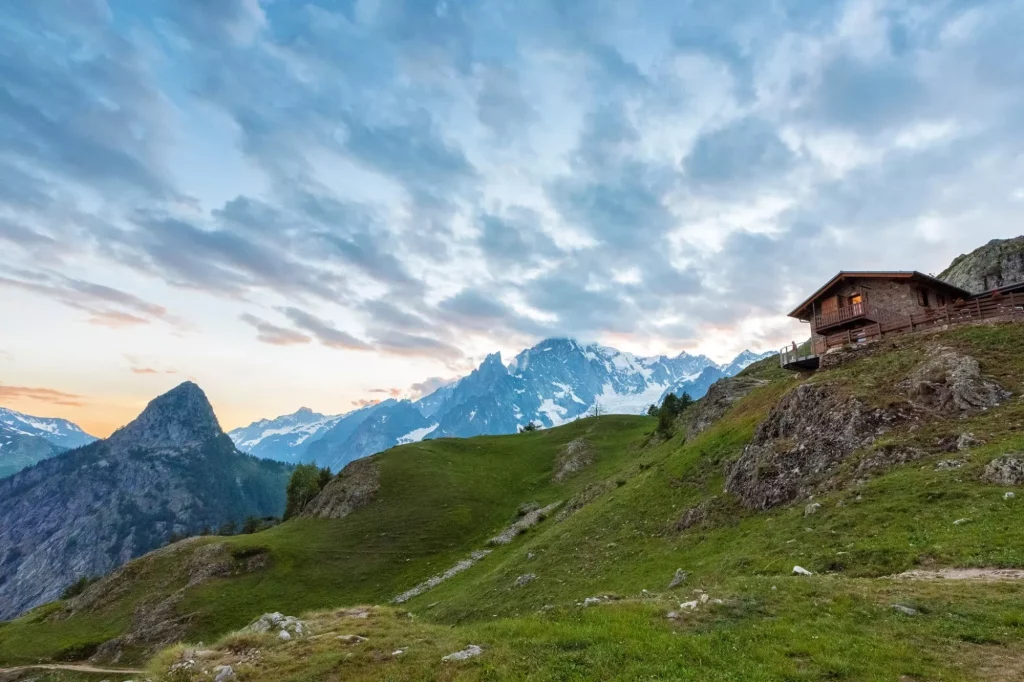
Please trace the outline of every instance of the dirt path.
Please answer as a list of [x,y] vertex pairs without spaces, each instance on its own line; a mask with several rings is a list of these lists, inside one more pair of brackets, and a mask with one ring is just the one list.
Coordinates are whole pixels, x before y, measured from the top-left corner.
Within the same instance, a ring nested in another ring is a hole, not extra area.
[[143,670],[133,669],[112,669],[95,667],[87,665],[65,664],[39,664],[33,665],[18,666],[9,668],[0,668],[0,674],[17,673],[33,670],[56,670],[102,674],[131,675],[138,675],[147,673]]
[[951,580],[985,582],[996,582],[1020,580],[1024,580],[1024,570],[1018,569],[947,568],[936,570],[912,570],[893,576],[894,579],[909,580]]

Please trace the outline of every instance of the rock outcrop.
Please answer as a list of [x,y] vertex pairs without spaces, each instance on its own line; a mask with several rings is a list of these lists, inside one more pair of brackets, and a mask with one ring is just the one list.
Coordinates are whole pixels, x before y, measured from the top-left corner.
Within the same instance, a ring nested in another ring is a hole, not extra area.
[[730,407],[756,389],[766,384],[766,381],[748,377],[741,376],[720,380],[711,386],[706,395],[696,403],[694,407],[686,411],[682,418],[687,440],[696,436],[709,428],[724,415]]
[[[952,348],[935,346],[929,348],[925,359],[896,387],[906,400],[880,408],[871,408],[862,400],[826,384],[803,384],[784,396],[756,431],[753,440],[727,472],[726,490],[737,496],[747,508],[766,510],[808,495],[834,473],[842,461],[858,450],[871,446],[877,437],[898,424],[925,419],[937,414],[945,418],[974,414],[1002,404],[1011,395],[998,384],[983,375],[976,360]],[[889,445],[869,453],[858,463],[857,472],[862,475],[897,464],[918,460],[927,454],[916,448]]]
[[1012,455],[1007,455],[991,461],[985,468],[982,474],[982,480],[995,485],[1008,486],[1017,486],[1024,485],[1024,452]]
[[561,482],[573,476],[594,462],[595,456],[594,450],[586,440],[582,437],[569,442],[559,454],[556,463],[556,471],[552,479],[556,482]]
[[953,261],[950,267],[938,276],[942,280],[973,293],[980,293],[1024,281],[1024,236],[1011,239],[992,241],[969,254],[962,255]]
[[312,500],[301,515],[305,517],[328,519],[341,519],[372,502],[380,486],[380,473],[376,458],[357,460],[349,464],[333,479],[327,484],[317,497]]
[[204,393],[195,384],[187,383],[152,401],[139,418],[110,437],[43,461],[0,482],[0,620],[10,618],[30,608],[60,597],[64,589],[82,577],[102,576],[127,561],[166,544],[173,534],[195,535],[228,522],[240,524],[249,516],[274,516],[282,513],[289,468],[281,464],[256,460],[239,452],[219,427]]
[[899,419],[897,415],[878,409],[871,409],[859,399],[847,396],[830,386],[803,384],[784,396],[765,421],[758,426],[753,439],[727,473],[726,489],[738,497],[742,504],[749,508],[765,510],[787,503],[809,493],[815,485],[832,473],[840,463],[857,449],[871,444],[874,439]]
[[921,407],[940,411],[950,416],[986,410],[998,406],[1011,396],[998,384],[982,375],[978,361],[952,348],[941,346],[934,346],[928,349],[928,358],[899,387],[912,402]]

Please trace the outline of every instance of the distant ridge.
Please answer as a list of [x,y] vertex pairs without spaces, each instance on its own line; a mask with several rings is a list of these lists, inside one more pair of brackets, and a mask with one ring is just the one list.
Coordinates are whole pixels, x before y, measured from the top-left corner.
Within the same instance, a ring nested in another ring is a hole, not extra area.
[[440,437],[465,437],[514,433],[530,422],[546,427],[557,426],[594,412],[640,415],[670,392],[701,398],[715,381],[738,373],[747,366],[772,354],[746,351],[722,366],[703,355],[688,355],[642,357],[597,344],[584,345],[569,338],[551,338],[525,350],[505,364],[499,353],[489,354],[475,371],[415,401],[388,400],[344,415],[326,416],[306,409],[271,420],[261,420],[228,433],[238,447],[252,454],[288,462],[313,462],[339,470],[349,462],[399,444]]

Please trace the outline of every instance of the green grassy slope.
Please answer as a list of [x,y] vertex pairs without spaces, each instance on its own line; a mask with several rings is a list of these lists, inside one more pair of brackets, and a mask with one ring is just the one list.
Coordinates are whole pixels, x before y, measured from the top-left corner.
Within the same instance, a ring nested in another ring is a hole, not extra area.
[[[279,610],[294,612],[360,602],[384,602],[465,556],[514,519],[517,510],[524,502],[545,504],[569,497],[592,481],[603,479],[629,466],[637,454],[633,445],[649,430],[653,420],[641,417],[613,416],[576,422],[561,429],[507,437],[438,440],[396,448],[379,456],[382,484],[373,503],[342,520],[297,519],[254,535],[200,538],[156,552],[126,567],[113,596],[97,606],[64,619],[61,605],[49,605],[8,624],[0,624],[0,663],[17,663],[52,657],[74,657],[125,631],[138,604],[185,587],[185,598],[176,605],[176,612],[192,614],[188,635],[204,640],[245,624],[263,612]],[[189,588],[190,563],[198,547],[223,543],[236,562],[232,576],[215,578]],[[561,485],[551,480],[556,458],[567,442],[585,436],[597,455],[594,465]],[[258,570],[244,570],[243,563],[252,556],[267,557]]]
[[[904,582],[883,577],[916,567],[1024,567],[1024,490],[1006,500],[1007,489],[982,483],[978,477],[988,460],[1024,447],[1024,325],[999,325],[904,339],[890,350],[827,372],[796,376],[764,362],[745,373],[766,382],[734,406],[712,427],[692,440],[651,441],[654,419],[604,416],[532,435],[429,442],[395,449],[378,457],[383,478],[376,502],[341,521],[297,520],[259,534],[204,542],[226,542],[239,560],[263,550],[272,558],[266,568],[204,583],[188,591],[178,611],[197,614],[189,639],[208,641],[268,610],[293,614],[359,603],[386,603],[393,595],[453,565],[513,520],[520,503],[567,501],[589,489],[589,502],[565,520],[553,516],[459,575],[397,609],[379,608],[368,622],[353,622],[333,611],[311,616],[321,638],[286,643],[259,640],[264,663],[245,673],[248,680],[367,679],[421,680],[450,679],[950,680],[1013,679],[1024,673],[1023,583]],[[924,359],[936,341],[974,356],[1014,397],[998,408],[963,419],[932,417],[890,432],[869,451],[854,453],[828,488],[815,496],[819,511],[805,517],[806,500],[762,514],[744,509],[723,491],[726,464],[736,458],[778,400],[801,382],[826,382],[882,408],[900,399],[895,386]],[[171,551],[135,563],[124,595],[104,610],[49,623],[40,612],[0,628],[0,661],[52,655],[79,635],[105,639],[124,626],[135,603],[181,569],[183,557]],[[566,442],[584,436],[598,452],[596,463],[561,484],[551,481],[555,461]],[[856,464],[885,446],[915,447],[923,458],[901,465],[856,474]],[[698,588],[725,602],[667,619]],[[455,667],[439,658],[470,643],[484,645],[486,655]],[[944,453],[938,443],[968,432],[986,443],[964,453]],[[684,531],[675,527],[683,513],[701,503],[709,510],[703,522]],[[351,649],[340,647],[330,633],[369,635],[370,641]],[[669,591],[668,582],[679,567],[691,573],[686,583]],[[936,470],[938,460],[964,459],[960,469]],[[920,614],[908,617],[891,609],[893,602],[913,606]],[[809,579],[791,576],[794,564],[815,572]],[[580,607],[583,598],[602,596],[600,606]],[[514,583],[527,573],[537,577],[522,587]]]

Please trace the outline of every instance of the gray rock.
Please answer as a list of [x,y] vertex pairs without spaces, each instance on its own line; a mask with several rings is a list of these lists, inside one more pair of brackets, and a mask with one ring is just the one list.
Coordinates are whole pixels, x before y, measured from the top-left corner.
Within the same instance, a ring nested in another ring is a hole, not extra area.
[[919,612],[915,609],[904,605],[898,604],[892,604],[891,608],[905,615],[912,616],[918,615]]
[[586,607],[598,605],[601,603],[601,599],[597,597],[589,597],[584,599],[583,604]]
[[956,447],[958,451],[964,451],[983,446],[985,442],[975,437],[973,433],[964,433],[959,436],[956,443]]
[[536,574],[530,573],[519,576],[514,583],[516,587],[522,587],[532,582],[537,578]]
[[917,406],[955,416],[975,413],[998,406],[1010,397],[1010,393],[995,382],[982,375],[977,360],[952,348],[936,345],[928,349],[928,358],[910,374],[907,380],[900,384],[900,388]]
[[816,514],[820,510],[822,506],[820,503],[815,502],[807,505],[804,510],[804,516],[810,516]]
[[1008,486],[1017,486],[1024,485],[1024,452],[1000,457],[991,461],[985,468],[981,476],[982,480],[993,485]]
[[483,652],[482,648],[476,645],[471,644],[464,650],[447,655],[442,658],[442,662],[455,661],[463,661],[475,657],[480,656]]
[[793,575],[810,576],[814,574],[812,572],[800,566],[794,566],[793,571]]
[[308,518],[340,519],[372,502],[380,486],[378,465],[374,458],[355,460],[349,464],[335,477],[322,490],[306,507],[301,515]]
[[582,437],[569,442],[559,454],[556,463],[556,470],[553,478],[555,482],[561,482],[573,476],[594,462],[595,458],[594,448]]
[[1004,500],[1008,500],[1013,499],[1015,496],[1014,492],[1006,491],[1003,496]]
[[221,665],[214,668],[215,675],[214,682],[227,682],[236,678],[236,675],[231,665]]
[[689,576],[688,572],[678,568],[668,586],[668,589],[674,589],[680,586],[686,582]]
[[942,460],[937,463],[935,467],[935,471],[949,471],[959,469],[964,465],[964,460]]
[[939,278],[951,284],[976,294],[1019,282],[1024,281],[1024,236],[1002,240],[996,239],[968,254],[962,255],[953,261],[949,268],[940,274]]
[[764,421],[759,425],[751,442],[727,472],[726,490],[737,496],[745,507],[761,510],[770,509],[811,493],[817,484],[835,472],[841,462],[859,448],[871,443],[875,437],[903,419],[901,413],[870,409],[863,402],[827,385],[804,384],[795,388],[782,398]]
[[287,630],[281,629],[277,637],[282,640],[287,641],[292,639],[292,636]]
[[675,525],[676,531],[682,531],[707,524],[718,498],[712,497],[685,511]]

